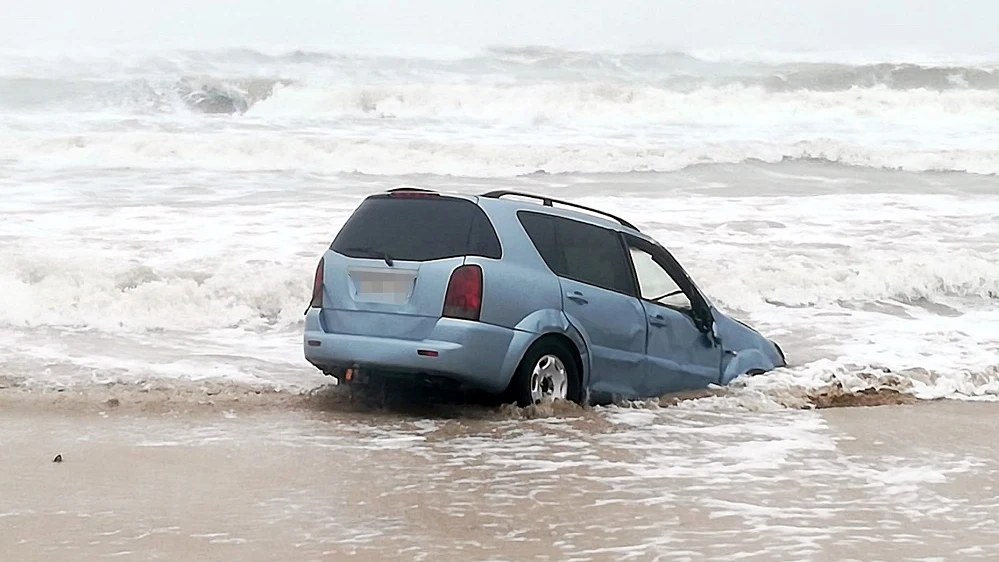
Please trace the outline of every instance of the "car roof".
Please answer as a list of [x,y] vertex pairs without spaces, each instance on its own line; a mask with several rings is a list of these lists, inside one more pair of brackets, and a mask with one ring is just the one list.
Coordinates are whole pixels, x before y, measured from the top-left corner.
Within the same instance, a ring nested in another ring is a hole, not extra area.
[[[645,239],[651,239],[630,222],[601,210],[587,207],[571,202],[531,193],[502,190],[479,194],[445,191],[440,191],[408,186],[404,186],[385,191],[386,195],[396,192],[416,192],[437,193],[443,196],[465,199],[478,204],[487,210],[494,209],[503,209],[513,213],[522,210],[539,212],[572,219],[617,231],[630,233]],[[555,207],[555,203],[564,206]]]

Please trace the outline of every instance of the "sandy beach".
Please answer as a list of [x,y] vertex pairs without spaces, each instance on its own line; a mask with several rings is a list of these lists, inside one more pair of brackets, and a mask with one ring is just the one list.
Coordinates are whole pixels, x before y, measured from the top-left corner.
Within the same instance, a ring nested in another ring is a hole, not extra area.
[[996,404],[922,403],[918,405],[754,413],[719,420],[718,415],[685,407],[583,411],[571,408],[531,415],[473,407],[430,415],[353,406],[338,400],[296,401],[272,398],[254,403],[186,404],[187,408],[118,405],[96,410],[62,399],[0,410],[3,453],[0,457],[0,548],[4,560],[396,560],[775,560],[992,560],[998,541],[999,493],[994,486],[999,460],[991,438],[998,426]]

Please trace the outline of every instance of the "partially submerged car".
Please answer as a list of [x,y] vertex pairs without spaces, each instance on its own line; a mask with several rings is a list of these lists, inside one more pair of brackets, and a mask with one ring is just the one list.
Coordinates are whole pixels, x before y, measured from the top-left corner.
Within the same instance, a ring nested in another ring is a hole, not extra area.
[[399,188],[367,197],[347,220],[317,265],[311,302],[305,314],[304,355],[309,362],[341,383],[376,380],[435,381],[511,397],[522,406],[556,398],[585,404],[648,397],[724,384],[743,374],[760,374],[787,364],[779,345],[717,309],[665,247],[630,223],[608,213],[547,197],[502,190],[479,195],[441,193],[417,188]]

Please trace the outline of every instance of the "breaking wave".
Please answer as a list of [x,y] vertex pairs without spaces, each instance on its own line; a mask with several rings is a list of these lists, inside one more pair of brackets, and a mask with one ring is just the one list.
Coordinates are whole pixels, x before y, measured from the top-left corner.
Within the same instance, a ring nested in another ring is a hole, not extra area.
[[[379,111],[395,106],[414,116],[464,108],[473,116],[489,105],[525,109],[542,115],[547,111],[565,111],[582,118],[591,110],[610,111],[630,107],[655,115],[657,103],[672,111],[690,101],[681,97],[671,104],[671,96],[718,91],[715,95],[752,97],[783,95],[777,102],[794,101],[792,94],[850,94],[824,98],[824,103],[846,102],[856,92],[887,90],[877,102],[921,103],[902,94],[932,95],[999,91],[999,63],[977,63],[892,61],[846,62],[790,60],[781,61],[720,59],[679,52],[598,53],[527,47],[492,49],[450,57],[431,57],[303,51],[268,53],[247,49],[147,53],[117,52],[47,56],[43,53],[0,52],[0,108],[166,110],[176,103],[198,110],[205,102],[185,98],[198,91],[212,99],[226,97],[231,102],[217,102],[230,113],[240,113],[269,96],[275,85],[299,84],[308,87],[298,98],[326,99],[318,108],[327,110],[382,105]],[[961,104],[953,95],[938,102],[945,105]],[[316,109],[315,103],[298,108],[304,113]],[[208,103],[210,113],[217,113],[220,105]],[[295,104],[287,103],[283,109],[292,111]]]
[[[7,297],[7,304],[0,309],[0,324],[25,327],[57,326],[94,328],[108,332],[164,329],[187,331],[232,328],[266,331],[297,330],[308,301],[315,264],[313,258],[288,261],[242,261],[225,256],[180,267],[153,267],[141,263],[34,253],[0,263],[0,292]],[[788,258],[769,265],[766,275],[746,276],[746,254],[739,263],[686,264],[707,292],[722,306],[750,310],[771,307],[799,307],[838,305],[904,315],[890,305],[927,305],[953,298],[972,299],[979,304],[999,301],[999,266],[986,256],[945,254],[889,261],[872,254],[866,261],[854,261],[849,267]]]
[[999,87],[999,60],[980,56],[946,60],[921,57],[859,57],[847,53],[787,54],[686,52],[674,51],[590,52],[526,46],[489,48],[478,51],[421,53],[417,52],[345,52],[306,50],[267,52],[246,48],[165,51],[117,50],[74,50],[73,54],[0,50],[0,75],[33,76],[82,76],[104,78],[117,75],[214,74],[251,70],[256,77],[263,73],[284,77],[297,72],[301,78],[310,74],[350,76],[373,75],[396,77],[460,74],[475,77],[537,77],[541,75],[568,78],[649,78],[664,86],[677,89],[734,84],[763,86],[778,91],[801,89],[829,91],[881,85],[896,89],[991,89]]
[[286,264],[262,262],[226,262],[212,265],[196,264],[184,269],[163,268],[157,269],[137,263],[96,263],[67,256],[16,258],[12,267],[0,272],[0,290],[8,298],[0,313],[0,323],[23,327],[53,326],[96,329],[109,332],[156,330],[196,330],[238,328],[252,330],[281,330],[297,327],[311,291],[309,271],[315,264],[290,267]]
[[215,78],[208,76],[183,76],[176,78],[156,78],[138,77],[121,80],[95,79],[32,78],[26,77],[0,78],[0,109],[30,112],[85,113],[103,112],[137,114],[161,114],[182,111],[205,114],[243,114],[254,104],[270,96],[276,85],[293,83],[287,80],[248,78]]
[[960,90],[941,92],[922,89],[899,91],[879,85],[851,88],[840,91],[772,91],[758,85],[701,85],[695,88],[680,90],[642,81],[628,82],[606,82],[591,80],[529,84],[436,83],[384,84],[284,84],[274,89],[274,95],[256,108],[256,116],[329,116],[422,119],[441,118],[544,125],[553,123],[586,124],[597,122],[606,125],[629,123],[657,124],[728,121],[758,123],[760,119],[799,121],[845,118],[870,121],[905,122],[915,118],[931,116],[955,120],[999,117],[999,90]]
[[493,49],[451,57],[430,57],[312,52],[264,53],[247,49],[46,58],[37,54],[0,54],[0,125],[6,130],[0,141],[4,163],[72,167],[173,169],[195,167],[227,171],[303,169],[320,173],[425,174],[504,176],[528,173],[670,171],[698,164],[815,159],[867,167],[925,171],[999,172],[999,128],[999,65],[947,63],[714,60],[685,53],[589,53],[532,48]]
[[[0,77],[0,110],[168,112],[184,108],[200,111],[199,98],[228,99],[229,113],[243,113],[262,101],[258,116],[376,116],[380,117],[485,119],[501,122],[542,123],[577,120],[645,119],[654,122],[683,122],[692,118],[730,119],[760,118],[744,112],[751,110],[779,116],[901,119],[922,115],[987,118],[996,116],[999,97],[999,76],[991,88],[956,85],[950,88],[925,86],[896,89],[881,79],[845,78],[842,87],[819,87],[821,76],[804,80],[797,73],[750,80],[710,81],[693,78],[671,81],[641,79],[615,80],[586,76],[571,80],[537,81],[515,77],[459,83],[447,78],[428,82],[424,79],[387,79],[197,75],[183,75],[175,77],[133,77],[124,79],[8,78]],[[813,87],[791,86],[795,81],[805,81]],[[963,80],[939,71],[961,85]],[[847,74],[869,72],[851,69]]]
[[350,173],[381,175],[432,174],[477,177],[504,177],[536,173],[612,173],[672,171],[703,164],[774,163],[792,160],[812,160],[862,167],[916,172],[931,171],[956,171],[988,175],[999,174],[999,150],[987,146],[937,150],[930,147],[873,146],[853,140],[825,138],[810,139],[703,141],[685,146],[663,142],[637,144],[626,140],[603,144],[599,139],[579,139],[570,144],[555,145],[542,138],[491,142],[466,139],[449,140],[364,138],[268,133],[165,133],[133,132],[52,135],[47,137],[10,135],[0,138],[0,150],[11,164],[57,170],[73,168],[175,170],[201,169],[210,171],[237,172],[295,170],[329,174]]
[[[745,276],[745,253],[738,261],[722,260],[711,263],[704,273],[718,301],[745,308],[756,306],[762,301],[775,306],[799,308],[835,305],[876,310],[880,304],[921,304],[937,301],[942,298],[972,299],[999,302],[999,266],[988,251],[974,252],[963,250],[948,252],[942,247],[939,252],[921,255],[909,255],[871,249],[859,255],[844,255],[842,261],[831,261],[825,256],[781,255],[779,265],[769,265],[767,275]],[[759,256],[760,261],[766,261],[766,256]]]

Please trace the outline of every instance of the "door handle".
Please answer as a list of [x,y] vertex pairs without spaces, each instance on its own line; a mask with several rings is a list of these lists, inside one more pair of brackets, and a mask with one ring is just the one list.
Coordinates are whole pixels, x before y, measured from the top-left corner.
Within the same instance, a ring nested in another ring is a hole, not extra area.
[[667,320],[661,315],[657,314],[655,315],[649,315],[649,321],[650,325],[656,326],[663,327],[667,326]]
[[579,304],[583,305],[588,304],[588,300],[584,298],[583,294],[578,291],[573,291],[567,294],[567,298]]

